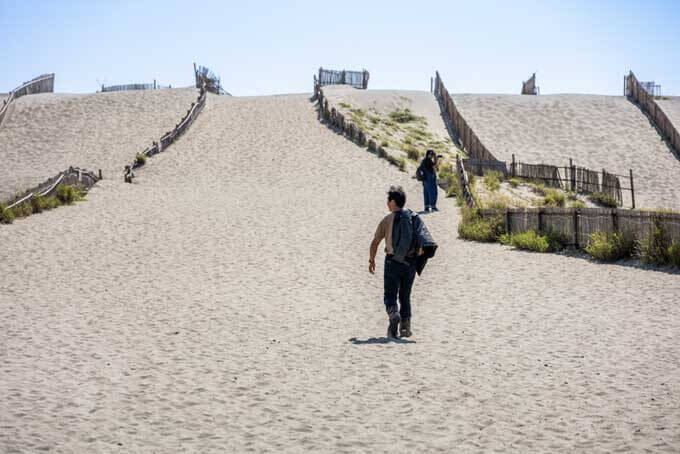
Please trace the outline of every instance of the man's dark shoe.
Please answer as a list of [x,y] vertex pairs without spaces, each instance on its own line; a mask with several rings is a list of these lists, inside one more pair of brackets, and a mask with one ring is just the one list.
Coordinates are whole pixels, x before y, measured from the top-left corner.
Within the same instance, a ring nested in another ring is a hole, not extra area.
[[412,334],[410,327],[410,319],[402,319],[400,325],[400,336],[403,337],[410,337]]
[[401,321],[400,315],[398,311],[395,306],[395,308],[389,312],[388,311],[389,323],[387,333],[387,337],[392,338],[398,338],[398,328]]
[[440,210],[436,207],[432,207],[432,211],[434,212],[438,212]]

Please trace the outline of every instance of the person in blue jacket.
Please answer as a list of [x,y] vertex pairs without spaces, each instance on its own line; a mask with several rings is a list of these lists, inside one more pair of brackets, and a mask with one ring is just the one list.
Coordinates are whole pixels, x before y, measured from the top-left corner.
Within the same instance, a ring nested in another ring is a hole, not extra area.
[[424,204],[424,212],[435,211],[439,211],[437,207],[437,168],[438,162],[436,154],[433,150],[427,150],[425,157],[422,161],[417,171],[418,173],[418,179],[423,182]]

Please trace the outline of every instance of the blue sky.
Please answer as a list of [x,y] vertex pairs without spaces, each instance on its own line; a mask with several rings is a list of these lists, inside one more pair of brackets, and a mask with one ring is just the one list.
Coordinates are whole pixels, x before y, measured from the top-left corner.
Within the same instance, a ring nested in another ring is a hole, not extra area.
[[0,1],[0,37],[1,49],[0,92],[4,92],[35,76],[47,72],[56,72],[56,92],[95,92],[101,83],[110,84],[152,82],[155,77],[163,85],[184,86],[193,84],[193,61],[209,67],[222,77],[224,87],[235,96],[311,92],[312,76],[319,67],[355,69],[367,68],[371,74],[369,88],[429,90],[429,78],[438,69],[451,93],[519,93],[521,82],[536,71],[541,93],[589,93],[621,95],[623,75],[631,68],[641,80],[654,80],[662,86],[662,94],[680,95],[680,1],[529,1],[518,2],[484,1],[362,1],[355,2],[283,1],[277,2],[181,1]]

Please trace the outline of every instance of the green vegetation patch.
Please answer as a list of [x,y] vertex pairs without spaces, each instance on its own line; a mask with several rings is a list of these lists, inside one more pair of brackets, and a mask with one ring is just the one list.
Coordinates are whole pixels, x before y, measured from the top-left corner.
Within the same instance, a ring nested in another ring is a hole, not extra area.
[[483,242],[496,242],[505,232],[505,224],[503,215],[500,212],[499,215],[482,217],[477,209],[466,207],[462,207],[463,218],[458,227],[458,233],[460,238],[467,240]]
[[673,265],[680,268],[680,246],[675,241],[671,242],[671,238],[662,223],[659,219],[654,219],[652,229],[639,243],[638,248],[640,259],[645,263],[659,265]]
[[398,123],[406,123],[420,121],[425,121],[424,117],[420,117],[416,115],[407,108],[402,109],[397,109],[389,113],[389,118],[394,121]]
[[534,230],[529,230],[525,232],[513,234],[505,234],[500,237],[500,242],[520,249],[543,253],[548,252],[556,252],[562,250],[567,240],[558,232],[552,231],[542,234]]
[[609,262],[631,257],[635,251],[635,239],[633,235],[627,232],[616,233],[614,232],[595,232],[591,234],[591,243],[585,248],[586,252],[598,260]]
[[546,188],[545,193],[543,201],[543,205],[547,207],[564,207],[566,203],[566,195],[553,188]]
[[503,178],[503,174],[498,171],[487,171],[484,173],[485,179],[485,184],[487,188],[491,191],[495,191],[500,188],[500,184]]
[[15,217],[16,217],[14,212],[13,209],[7,209],[5,204],[0,204],[0,223],[3,224],[10,224],[14,221]]

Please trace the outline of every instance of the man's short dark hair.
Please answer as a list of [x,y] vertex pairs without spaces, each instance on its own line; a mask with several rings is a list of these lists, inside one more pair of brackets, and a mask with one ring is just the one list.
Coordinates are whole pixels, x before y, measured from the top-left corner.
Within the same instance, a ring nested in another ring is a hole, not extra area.
[[394,200],[396,204],[399,208],[403,208],[405,204],[406,200],[406,194],[401,186],[391,186],[388,191],[388,201]]

